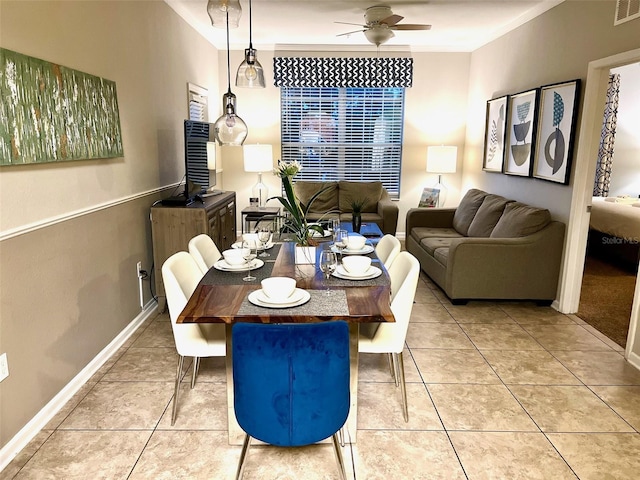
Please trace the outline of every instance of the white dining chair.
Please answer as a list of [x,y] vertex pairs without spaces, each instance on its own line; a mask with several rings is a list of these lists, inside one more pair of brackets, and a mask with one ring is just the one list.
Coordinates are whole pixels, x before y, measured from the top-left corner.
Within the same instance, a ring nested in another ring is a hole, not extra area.
[[219,260],[223,257],[215,243],[208,234],[200,234],[191,239],[188,244],[188,249],[203,274],[207,273],[210,268]]
[[162,274],[176,348],[179,357],[176,375],[171,425],[175,424],[177,413],[179,390],[184,361],[184,357],[193,357],[191,388],[194,387],[201,357],[214,357],[226,355],[226,344],[225,327],[221,324],[177,324],[176,319],[182,311],[202,278],[203,274],[193,257],[186,251],[176,253],[167,259],[162,267]]
[[385,234],[379,241],[375,248],[375,252],[380,261],[384,264],[385,268],[389,269],[391,265],[401,249],[401,243],[396,237],[390,234]]
[[403,351],[419,276],[420,266],[418,261],[410,252],[402,251],[395,258],[389,269],[391,285],[391,308],[396,322],[380,323],[372,334],[362,329],[359,337],[358,348],[360,353],[385,353],[391,356],[392,373],[396,386],[400,385],[402,393],[403,411],[405,422],[408,422],[408,408],[404,369]]

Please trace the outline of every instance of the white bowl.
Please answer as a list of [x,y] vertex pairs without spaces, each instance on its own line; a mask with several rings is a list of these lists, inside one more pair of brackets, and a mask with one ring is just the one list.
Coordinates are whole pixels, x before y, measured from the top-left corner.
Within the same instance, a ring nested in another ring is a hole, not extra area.
[[262,291],[268,298],[274,301],[284,301],[294,293],[296,286],[296,281],[294,278],[286,277],[270,277],[261,281]]
[[251,242],[256,245],[260,244],[259,243],[258,238],[258,234],[256,233],[245,233],[241,235],[244,242]]
[[363,249],[365,245],[366,239],[364,236],[357,234],[349,234],[348,237],[347,248],[354,251]]
[[248,252],[249,249],[241,248],[234,249],[224,250],[222,253],[225,261],[230,265],[240,265],[246,263],[245,256]]
[[351,256],[345,256],[342,261],[343,266],[347,272],[353,275],[364,275],[369,268],[371,264],[371,258],[364,256],[353,255]]

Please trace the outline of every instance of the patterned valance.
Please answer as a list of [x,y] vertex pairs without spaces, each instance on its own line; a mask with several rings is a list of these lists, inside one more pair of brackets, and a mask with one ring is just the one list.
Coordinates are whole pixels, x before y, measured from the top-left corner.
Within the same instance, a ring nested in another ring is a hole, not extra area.
[[412,87],[413,58],[332,58],[310,57],[274,57],[274,85],[278,87],[340,87],[369,88]]

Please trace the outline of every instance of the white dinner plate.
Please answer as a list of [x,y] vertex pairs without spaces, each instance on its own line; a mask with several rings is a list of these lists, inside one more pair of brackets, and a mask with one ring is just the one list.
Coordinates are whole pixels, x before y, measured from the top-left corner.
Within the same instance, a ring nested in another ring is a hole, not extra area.
[[[272,248],[275,244],[275,243],[270,241],[270,242],[267,243],[264,248],[262,246],[258,247],[258,250],[267,250]],[[234,242],[231,247],[235,249],[243,248],[242,247],[242,243],[244,242]]]
[[249,302],[255,305],[268,308],[289,308],[302,305],[309,301],[311,296],[309,292],[305,290],[296,288],[293,295],[289,298],[297,298],[297,300],[286,303],[270,303],[266,301],[262,290],[255,290],[248,295]]
[[[224,259],[220,259],[213,265],[216,269],[224,271],[234,271],[232,272],[241,271],[247,271],[250,267],[245,263],[238,265],[231,265],[227,263]],[[256,258],[251,261],[250,269],[254,269],[262,267],[265,263],[260,259]]]
[[374,251],[374,247],[370,245],[365,245],[362,249],[358,250],[352,250],[348,248],[342,249],[342,253],[335,245],[331,247],[331,251],[332,251],[336,253],[350,254],[354,254],[365,255],[373,252]]
[[279,306],[296,303],[301,300],[304,296],[305,290],[296,288],[290,297],[281,301],[282,300],[275,300],[270,298],[265,294],[263,290],[257,290],[258,294],[256,295],[257,299],[263,303],[266,303]]
[[382,274],[382,270],[374,266],[370,266],[363,276],[355,276],[347,271],[342,265],[339,265],[336,270],[332,275],[338,278],[352,280],[366,280],[376,278]]

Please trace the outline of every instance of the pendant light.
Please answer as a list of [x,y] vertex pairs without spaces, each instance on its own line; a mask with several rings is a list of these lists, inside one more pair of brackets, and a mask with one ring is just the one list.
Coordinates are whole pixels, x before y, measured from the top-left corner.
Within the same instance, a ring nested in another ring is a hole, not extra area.
[[230,62],[229,39],[229,24],[227,21],[227,62],[228,84],[228,91],[223,96],[224,113],[218,118],[214,124],[214,134],[215,138],[221,146],[241,146],[249,133],[246,124],[235,112],[236,97],[232,92],[230,86]]
[[249,33],[250,37],[249,48],[245,50],[245,59],[240,65],[237,72],[236,81],[236,86],[246,88],[265,88],[265,82],[263,68],[257,59],[257,53],[252,44],[252,13],[251,0],[249,0]]
[[230,28],[237,28],[242,13],[242,9],[239,0],[209,0],[207,6],[207,11],[211,20],[213,27],[220,28],[225,28],[225,24]]

